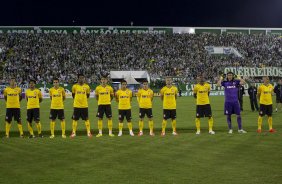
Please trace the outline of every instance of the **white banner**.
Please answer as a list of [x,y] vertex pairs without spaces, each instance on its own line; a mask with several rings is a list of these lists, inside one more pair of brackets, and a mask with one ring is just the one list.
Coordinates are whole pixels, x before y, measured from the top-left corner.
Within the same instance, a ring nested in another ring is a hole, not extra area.
[[264,76],[281,77],[282,75],[282,68],[280,67],[269,67],[259,68],[241,67],[228,67],[224,69],[224,73],[226,73],[230,71],[237,75],[244,76]]
[[227,54],[225,55],[233,54],[237,56],[238,57],[242,58],[243,56],[243,55],[239,53],[239,52],[236,48],[232,47],[219,47],[209,46],[205,46],[205,50],[210,54]]

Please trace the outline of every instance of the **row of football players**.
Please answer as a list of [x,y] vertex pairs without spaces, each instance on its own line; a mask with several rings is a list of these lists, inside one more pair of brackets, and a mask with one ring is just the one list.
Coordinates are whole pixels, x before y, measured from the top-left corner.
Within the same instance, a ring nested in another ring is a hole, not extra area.
[[[130,136],[135,136],[132,130],[131,115],[131,109],[132,91],[127,88],[127,83],[124,79],[121,83],[121,87],[114,96],[113,88],[108,84],[108,76],[102,76],[100,85],[96,87],[95,92],[96,98],[98,102],[98,110],[97,114],[98,120],[98,127],[99,133],[95,136],[100,138],[103,134],[102,131],[103,120],[104,114],[107,118],[108,122],[109,136],[115,136],[112,132],[113,125],[112,120],[111,100],[115,97],[118,103],[119,117],[119,131],[118,136],[122,136],[123,124],[124,119],[126,118]],[[85,78],[83,74],[79,74],[77,83],[73,85],[72,90],[73,101],[72,132],[70,136],[72,138],[76,136],[77,122],[80,118],[85,121],[87,136],[92,137],[90,129],[90,123],[88,117],[88,99],[90,95],[90,87],[85,82]],[[225,90],[225,99],[224,112],[227,116],[227,121],[229,130],[228,133],[233,133],[231,121],[231,114],[237,114],[238,130],[239,133],[247,133],[242,128],[239,102],[237,97],[239,84],[243,84],[246,82],[242,79],[234,79],[234,74],[229,72],[225,81],[221,77],[218,82],[218,86],[224,86]],[[208,117],[209,133],[214,135],[213,126],[213,118],[209,99],[210,85],[206,83],[203,76],[199,75],[197,79],[198,83],[194,89],[194,95],[197,104],[195,124],[197,129],[196,134],[200,134],[200,118],[204,117]],[[16,86],[15,78],[11,78],[9,87],[4,90],[4,95],[6,102],[6,137],[9,137],[9,133],[12,119],[13,118],[18,122],[18,126],[21,138],[23,135],[23,131],[20,114],[21,89]],[[168,118],[172,120],[172,135],[178,135],[176,131],[176,101],[178,90],[172,83],[172,77],[166,77],[166,86],[162,88],[160,92],[163,103],[163,113],[162,130],[161,135],[164,136]],[[60,87],[58,79],[53,79],[53,86],[49,91],[51,100],[50,119],[50,126],[51,134],[50,138],[54,138],[55,121],[57,118],[61,120],[62,137],[66,139],[65,130],[65,123],[64,108],[65,92],[64,88]],[[31,138],[35,138],[32,126],[32,121],[35,121],[38,133],[38,137],[42,137],[40,118],[40,102],[42,102],[42,95],[39,89],[35,89],[35,80],[29,80],[29,87],[26,91],[27,109],[27,117],[29,136]],[[143,135],[144,118],[146,115],[149,121],[150,135],[154,136],[153,126],[154,128],[152,109],[153,92],[148,85],[148,81],[142,81],[142,87],[137,94],[137,98],[139,105],[139,130],[138,137]],[[272,128],[272,101],[271,94],[274,88],[269,83],[269,79],[265,77],[264,84],[259,87],[258,92],[258,96],[260,100],[260,111],[258,121],[258,132],[261,133],[262,116],[268,114],[269,132],[275,132]]]

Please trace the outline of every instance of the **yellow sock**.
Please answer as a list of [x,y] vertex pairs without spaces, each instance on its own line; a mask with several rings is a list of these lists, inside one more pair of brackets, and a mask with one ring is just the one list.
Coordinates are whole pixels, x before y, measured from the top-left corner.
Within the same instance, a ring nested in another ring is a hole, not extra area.
[[54,135],[55,125],[55,121],[51,121],[50,124],[51,135]]
[[62,135],[65,135],[65,131],[66,129],[65,124],[65,120],[62,120],[61,123]]
[[23,129],[22,124],[19,124],[18,122],[18,129],[20,133],[20,135],[23,135]]
[[258,129],[261,129],[262,125],[262,117],[260,115],[258,118]]
[[208,120],[209,131],[212,131],[213,129],[213,117],[210,117]]
[[101,131],[102,131],[103,124],[103,120],[98,120],[98,130]]
[[108,127],[109,131],[112,131],[113,124],[111,119],[109,119],[108,122]]
[[166,127],[167,123],[167,122],[168,121],[163,119],[162,124],[162,132],[165,132]]
[[195,121],[197,131],[200,131],[200,118],[196,118]]
[[38,134],[41,134],[41,123],[39,122],[37,124],[36,122],[37,131],[38,129]]
[[131,132],[132,130],[132,123],[130,122],[128,122],[128,127]]
[[173,132],[176,132],[176,119],[174,119],[173,121],[172,119],[172,124]]
[[123,127],[123,123],[119,123],[119,131],[122,131]]
[[30,135],[34,135],[33,131],[32,124],[28,122],[28,130],[30,134]]
[[72,122],[72,133],[76,134],[77,126],[77,122],[78,121],[74,120]]
[[139,131],[142,132],[143,132],[144,123],[141,119],[139,122]]
[[6,122],[6,127],[5,125],[6,131],[6,136],[9,136],[10,129],[11,127],[11,123]]
[[269,130],[273,129],[272,128],[272,117],[268,117]]
[[85,124],[87,131],[87,133],[90,133],[90,122],[91,121],[87,120],[86,119]]
[[151,134],[153,131],[154,125],[153,120],[149,120],[149,127]]

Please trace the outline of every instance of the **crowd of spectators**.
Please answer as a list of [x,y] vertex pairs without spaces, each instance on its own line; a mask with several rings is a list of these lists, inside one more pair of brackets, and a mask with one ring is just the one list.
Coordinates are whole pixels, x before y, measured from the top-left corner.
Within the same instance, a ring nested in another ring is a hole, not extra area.
[[[0,34],[0,64],[3,74],[3,81],[12,75],[16,77],[19,82],[26,82],[31,78],[35,79],[40,83],[46,83],[51,82],[53,77],[59,77],[62,82],[67,83],[73,83],[76,79],[77,73],[85,73],[88,83],[94,83],[98,81],[101,72],[115,70],[147,70],[153,80],[169,75],[178,77],[185,82],[194,79],[198,73],[204,73],[208,80],[213,81],[225,67],[237,66],[256,67],[266,66],[273,67],[282,67],[282,39],[275,35],[255,34],[251,35],[241,34],[225,34],[219,35],[207,33],[199,34],[103,34],[99,35],[89,34],[45,34]],[[243,56],[242,58],[232,55],[211,55],[205,50],[204,46],[224,46],[236,48]]]

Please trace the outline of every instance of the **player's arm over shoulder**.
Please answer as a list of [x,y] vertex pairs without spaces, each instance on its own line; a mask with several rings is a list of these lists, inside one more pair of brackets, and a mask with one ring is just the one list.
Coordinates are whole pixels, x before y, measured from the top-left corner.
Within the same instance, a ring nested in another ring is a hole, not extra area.
[[97,86],[95,90],[95,95],[97,102],[99,99],[99,86]]
[[130,95],[130,102],[132,102],[133,92],[130,90],[129,89]]
[[26,89],[25,94],[25,98],[27,102],[28,100],[28,89]]
[[23,100],[22,99],[22,89],[20,88],[18,88],[19,92],[18,96],[19,94],[19,101]]
[[42,92],[41,93],[40,89],[38,89],[38,94],[39,102],[41,103],[43,101]]
[[164,95],[165,87],[163,87],[160,92],[160,95],[162,101],[164,97]]
[[150,88],[151,100],[152,101],[153,101],[154,95],[153,89],[152,91]]
[[75,98],[76,89],[76,85],[75,83],[72,87],[72,97]]
[[110,90],[110,94],[111,100],[114,98],[114,91],[112,87],[110,86],[109,85]]
[[178,92],[178,88],[174,86],[175,90],[175,97],[177,100]]
[[53,89],[52,87],[49,91],[50,100],[52,100],[52,95]]
[[208,83],[206,83],[208,88],[208,97],[210,95],[211,87],[212,86]]
[[86,94],[88,99],[90,96],[90,87],[91,86],[87,85],[87,89]]
[[140,101],[140,94],[141,96],[140,92],[141,94],[141,89],[139,89],[136,94],[138,105]]
[[194,86],[193,93],[194,98],[197,98],[198,85],[197,84]]
[[4,98],[6,102],[7,100],[7,88],[5,88],[3,94],[4,94]]
[[64,88],[62,88],[62,95],[64,101],[66,98],[66,93]]
[[119,102],[119,90],[118,90],[115,95],[116,102]]
[[262,87],[261,84],[258,88],[257,93],[257,98],[261,98],[260,97],[262,91]]
[[274,88],[272,84],[272,89],[271,94],[274,95],[275,93],[274,92]]

